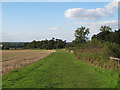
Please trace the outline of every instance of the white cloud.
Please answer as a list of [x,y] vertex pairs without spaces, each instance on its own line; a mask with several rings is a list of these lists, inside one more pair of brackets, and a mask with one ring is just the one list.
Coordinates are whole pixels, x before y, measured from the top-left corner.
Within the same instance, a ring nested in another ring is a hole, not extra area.
[[49,27],[49,30],[61,30],[57,27]]
[[80,26],[84,26],[88,28],[90,28],[90,36],[88,37],[90,37],[95,34],[99,33],[99,30],[101,26],[106,26],[104,25],[109,26],[114,30],[117,30],[118,28],[118,20],[110,20],[112,21],[108,21],[94,22],[77,22],[76,24]]
[[81,25],[86,26],[92,27],[93,25],[95,27],[106,26],[104,25],[112,27],[113,29],[117,29],[118,27],[118,20],[110,20],[112,21],[107,21],[95,22],[81,22],[75,23],[80,25],[83,26]]
[[111,17],[113,14],[114,8],[118,7],[118,1],[120,0],[113,0],[113,1],[109,3],[102,8],[91,9],[77,8],[71,8],[65,11],[64,16],[67,18],[81,19],[84,20],[97,20],[104,17]]

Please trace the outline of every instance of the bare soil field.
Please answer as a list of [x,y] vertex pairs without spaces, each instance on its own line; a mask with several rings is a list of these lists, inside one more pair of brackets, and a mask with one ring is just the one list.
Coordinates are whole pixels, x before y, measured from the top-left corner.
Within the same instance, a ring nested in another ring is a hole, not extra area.
[[7,73],[18,68],[25,66],[34,62],[38,61],[43,58],[49,55],[54,52],[56,51],[54,50],[2,50],[4,51],[0,51],[0,54],[2,54],[2,71],[3,75],[5,73]]

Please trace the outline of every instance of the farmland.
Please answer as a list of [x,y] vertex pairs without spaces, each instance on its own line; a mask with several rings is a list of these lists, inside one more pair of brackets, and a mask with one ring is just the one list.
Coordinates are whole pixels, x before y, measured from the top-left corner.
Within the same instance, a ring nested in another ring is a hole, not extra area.
[[70,0],[66,0],[55,2],[57,1],[51,2],[52,1],[46,2],[29,2],[29,0],[23,2],[15,0],[19,2],[12,2],[9,0],[6,2],[3,0],[1,13],[3,13],[1,18],[2,22],[1,23],[0,42],[0,55],[1,59],[0,60],[1,72],[0,76],[2,81],[0,82],[3,89],[16,88],[28,89],[31,88],[83,88],[111,88],[120,89],[120,28],[118,24],[120,13],[117,11],[120,11],[118,3],[120,0],[111,0],[108,2],[79,2],[79,0],[75,0],[74,2]]
[[57,50],[57,51],[53,53],[47,57],[39,61],[22,68],[15,70],[9,73],[10,74],[3,75],[3,88],[114,88],[118,87],[118,75],[116,72],[108,70],[105,70],[98,67],[92,66],[92,65],[87,63],[82,60],[78,59],[72,54],[63,50]]
[[1,54],[2,52],[2,70],[3,74],[11,71],[16,69],[27,65],[40,60],[41,59],[49,55],[53,52],[55,52],[55,50],[4,50],[0,52]]

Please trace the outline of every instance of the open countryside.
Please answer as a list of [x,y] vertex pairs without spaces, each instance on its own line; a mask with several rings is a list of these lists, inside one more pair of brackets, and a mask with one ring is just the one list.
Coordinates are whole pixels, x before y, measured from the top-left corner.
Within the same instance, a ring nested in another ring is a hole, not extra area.
[[9,89],[13,88],[17,89],[21,88],[22,89],[26,88],[28,89],[35,88],[33,89],[50,88],[96,88],[110,89],[108,88],[120,89],[120,27],[118,25],[118,20],[119,13],[118,4],[118,0],[113,0],[110,2],[3,2],[2,8],[4,17],[3,18],[3,26],[4,30],[2,33],[2,38],[0,45],[1,51],[0,49],[0,54],[2,59],[0,63],[2,63],[2,89]]
[[[3,66],[2,68],[3,76],[3,85],[2,83],[3,88],[119,88],[119,84],[120,80],[119,73],[120,65],[114,60],[111,61],[110,58],[112,56],[118,58],[120,57],[120,53],[119,55],[120,50],[119,46],[119,42],[113,43],[110,41],[106,41],[98,39],[103,36],[99,34],[105,35],[103,34],[107,32],[114,34],[119,34],[119,33],[107,31],[102,31],[97,35],[90,41],[85,41],[87,37],[86,38],[86,33],[82,41],[81,38],[82,34],[89,32],[88,27],[87,29],[84,27],[80,27],[82,28],[77,28],[75,32],[76,38],[72,43],[65,43],[67,42],[60,39],[58,39],[52,38],[51,40],[35,41],[35,40],[29,43],[25,43],[23,49],[22,47],[23,51],[18,48],[13,48],[16,50],[8,50],[9,46],[10,45],[3,47],[3,52],[2,50],[3,58],[2,62]],[[109,28],[108,26],[104,26],[105,28]],[[77,40],[81,40],[79,44]],[[14,43],[15,45],[20,46],[18,44]],[[97,40],[96,38],[97,36],[99,37]],[[110,35],[112,34],[108,34],[108,36]],[[101,29],[103,30],[102,26]],[[107,37],[106,33],[105,36]],[[81,32],[83,33],[78,33]]]
[[83,61],[78,59],[72,54],[63,50],[57,50],[57,51],[53,53],[49,56],[35,63],[20,69],[16,70],[12,72],[7,75],[3,76],[3,87],[6,88],[117,88],[118,86],[118,75],[116,72],[112,71],[105,70],[91,65]]

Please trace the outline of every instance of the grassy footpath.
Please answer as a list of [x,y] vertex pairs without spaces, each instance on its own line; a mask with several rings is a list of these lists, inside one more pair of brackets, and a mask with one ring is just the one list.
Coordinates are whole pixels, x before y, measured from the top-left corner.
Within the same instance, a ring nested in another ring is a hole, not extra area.
[[62,50],[58,50],[57,52],[53,53],[49,56],[37,62],[30,65],[19,70],[16,70],[10,73],[3,76],[3,87],[16,88],[113,88],[117,87],[117,83],[118,79],[117,73],[113,72],[114,71],[109,71],[98,68],[90,65],[81,60],[78,59],[72,54]]

